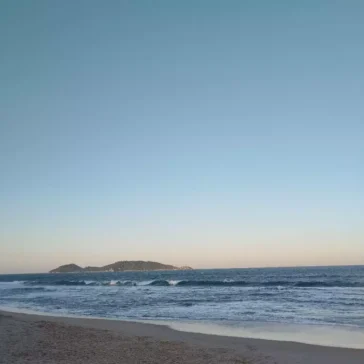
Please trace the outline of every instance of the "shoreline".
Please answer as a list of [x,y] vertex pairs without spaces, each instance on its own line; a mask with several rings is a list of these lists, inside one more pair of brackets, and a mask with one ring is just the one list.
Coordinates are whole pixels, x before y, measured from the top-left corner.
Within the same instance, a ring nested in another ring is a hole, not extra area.
[[229,325],[211,322],[199,321],[185,321],[125,318],[94,316],[86,316],[53,312],[45,312],[26,309],[18,309],[14,307],[0,306],[0,311],[12,313],[54,318],[69,319],[102,320],[159,326],[163,326],[175,331],[189,333],[255,340],[261,340],[318,346],[323,347],[364,350],[364,330],[350,325],[344,326],[332,326],[313,324],[293,324],[272,322],[260,323],[247,321],[243,326]]
[[[157,348],[167,342],[176,345],[182,345],[181,349],[189,351],[190,346],[192,351],[197,348],[208,351],[223,350],[226,355],[236,356],[247,359],[253,364],[257,363],[268,364],[274,363],[281,364],[305,363],[316,364],[362,364],[364,360],[364,350],[314,345],[287,341],[282,341],[204,334],[192,332],[178,331],[166,325],[152,323],[125,321],[100,318],[82,318],[13,312],[0,309],[0,320],[6,319],[11,322],[21,322],[24,326],[42,322],[55,325],[53,330],[63,330],[65,326],[76,329],[81,338],[83,330],[94,330],[100,335],[107,332],[131,338],[133,346],[138,338],[150,338]],[[188,362],[195,363],[195,361],[184,361]],[[222,363],[230,361],[219,361]]]

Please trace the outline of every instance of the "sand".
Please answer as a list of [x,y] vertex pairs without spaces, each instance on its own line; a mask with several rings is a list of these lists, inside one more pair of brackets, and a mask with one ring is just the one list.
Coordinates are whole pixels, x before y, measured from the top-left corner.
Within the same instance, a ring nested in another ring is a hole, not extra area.
[[21,363],[38,364],[131,364],[142,364],[146,363],[157,364],[207,363],[274,364],[364,364],[364,350],[327,347],[287,342],[242,338],[237,338],[182,332],[170,329],[166,326],[109,320],[42,316],[0,311],[0,364],[16,364]]

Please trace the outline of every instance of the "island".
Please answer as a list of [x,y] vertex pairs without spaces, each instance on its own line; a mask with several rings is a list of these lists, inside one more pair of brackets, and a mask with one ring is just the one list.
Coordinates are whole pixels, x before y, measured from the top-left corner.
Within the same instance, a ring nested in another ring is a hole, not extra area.
[[90,266],[83,268],[73,263],[64,265],[50,271],[49,273],[74,273],[97,272],[112,272],[135,271],[144,271],[167,270],[192,270],[192,268],[187,266],[177,267],[172,265],[168,265],[156,262],[148,261],[118,261],[118,262],[100,267]]

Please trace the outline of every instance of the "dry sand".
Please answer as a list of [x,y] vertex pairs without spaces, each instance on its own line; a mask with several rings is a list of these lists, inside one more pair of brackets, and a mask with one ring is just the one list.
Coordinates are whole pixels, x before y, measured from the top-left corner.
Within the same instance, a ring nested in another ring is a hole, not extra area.
[[0,363],[13,364],[17,363],[44,364],[142,364],[146,363],[157,364],[207,363],[292,364],[364,364],[364,350],[325,347],[295,343],[200,334],[175,331],[165,326],[109,320],[54,317],[5,312],[0,311]]

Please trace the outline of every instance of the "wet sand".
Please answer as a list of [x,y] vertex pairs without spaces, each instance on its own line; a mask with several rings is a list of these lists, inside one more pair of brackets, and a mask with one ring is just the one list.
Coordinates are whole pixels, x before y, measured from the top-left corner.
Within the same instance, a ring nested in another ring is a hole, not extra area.
[[166,326],[111,320],[44,316],[0,311],[0,364],[18,364],[22,363],[39,364],[53,363],[72,364],[140,364],[144,363],[159,364],[168,363],[172,364],[193,363],[219,364],[223,363],[258,364],[364,364],[364,350],[327,347],[288,342],[219,336],[176,331]]

